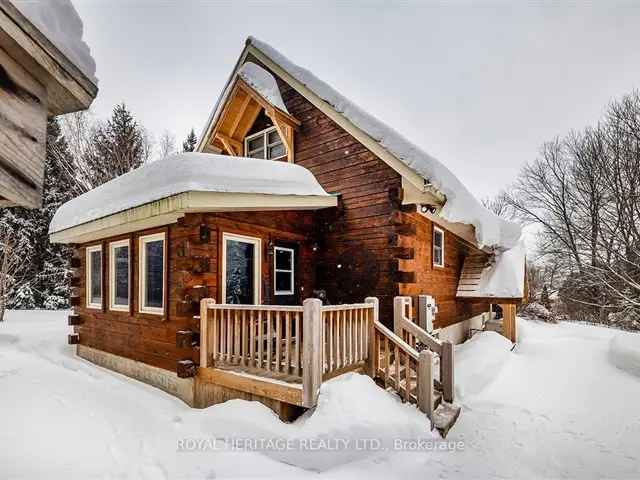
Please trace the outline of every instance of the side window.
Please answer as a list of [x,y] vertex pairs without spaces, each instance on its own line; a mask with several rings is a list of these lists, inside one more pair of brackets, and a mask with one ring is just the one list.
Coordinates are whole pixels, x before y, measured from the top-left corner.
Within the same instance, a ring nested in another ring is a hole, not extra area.
[[87,247],[86,252],[86,291],[87,307],[100,309],[102,306],[102,281],[103,277],[102,272],[102,248],[100,244],[95,246]]
[[275,295],[290,295],[294,294],[294,250],[290,248],[280,247],[274,247],[274,264],[275,286]]
[[130,249],[129,240],[114,242],[110,243],[109,256],[109,274],[110,296],[110,310],[128,311],[130,303]]
[[139,238],[139,274],[140,278],[139,285],[139,310],[141,313],[164,314],[165,294],[165,238],[165,233],[160,233],[141,237]]
[[434,225],[433,230],[433,254],[432,252],[433,265],[439,267],[444,267],[444,232],[445,231]]

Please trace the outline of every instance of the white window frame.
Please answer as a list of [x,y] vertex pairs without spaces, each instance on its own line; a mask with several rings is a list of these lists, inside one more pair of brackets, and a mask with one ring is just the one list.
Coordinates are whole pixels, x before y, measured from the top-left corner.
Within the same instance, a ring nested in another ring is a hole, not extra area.
[[[164,315],[166,300],[166,263],[167,249],[166,236],[164,232],[152,234],[139,237],[139,312],[144,313],[158,315]],[[146,292],[146,243],[160,240],[163,242],[162,296],[162,307],[151,307],[145,306]]]
[[[275,126],[274,126],[255,133],[249,136],[245,137],[244,144],[245,157],[250,157],[249,145],[249,141],[256,139],[254,138],[263,137],[263,155],[262,159],[273,160],[279,160],[287,157],[287,149],[286,145],[280,135]],[[267,158],[269,148],[279,144],[283,145],[284,152],[282,156],[271,158]],[[274,131],[277,132],[280,139],[280,143],[276,143],[268,144],[268,135]],[[259,150],[258,148],[253,151]],[[256,158],[255,156],[250,158]]]
[[[109,243],[109,270],[110,310],[117,311],[123,311],[128,312],[130,308],[131,298],[131,247],[129,239],[112,242]],[[128,295],[127,293],[128,301],[126,305],[115,305],[116,284],[115,265],[116,267],[115,256],[115,250],[126,246],[128,250],[128,280],[127,287]]]
[[[443,268],[444,266],[445,242],[445,231],[441,228],[434,225],[433,227],[432,246],[432,260],[433,266]],[[441,234],[442,243],[440,247],[441,253],[440,257],[441,259],[441,263],[437,263],[435,259],[436,258],[435,254],[436,248],[436,232]]]
[[[102,245],[98,244],[86,248],[86,266],[85,270],[86,278],[86,307],[93,309],[102,309],[102,307],[104,300],[103,296],[104,290],[102,283],[104,281],[103,268],[104,270],[102,251]],[[100,303],[91,303],[92,277],[92,271],[91,254],[94,252],[100,252],[101,260],[101,269],[100,273],[101,283]]]
[[[295,291],[295,287],[294,282],[295,278],[294,274],[295,270],[295,250],[291,248],[276,246],[274,248],[274,277],[273,281],[274,285],[274,295],[293,295]],[[291,256],[291,270],[277,268],[277,259],[276,261],[278,251],[282,251],[289,252]],[[289,273],[291,278],[291,290],[278,290],[277,287],[276,277],[278,272],[283,273]]]
[[254,258],[254,304],[258,305],[261,304],[261,286],[262,246],[261,248],[262,242],[260,238],[231,233],[223,232],[222,245],[221,274],[221,300],[226,303],[226,264],[227,240],[232,240],[246,243],[253,244],[255,253]]

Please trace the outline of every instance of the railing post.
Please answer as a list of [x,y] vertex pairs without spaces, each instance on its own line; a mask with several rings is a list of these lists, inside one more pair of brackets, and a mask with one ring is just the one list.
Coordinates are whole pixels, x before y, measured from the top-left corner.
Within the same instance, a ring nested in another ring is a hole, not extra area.
[[431,422],[433,428],[434,394],[434,360],[435,354],[429,350],[424,350],[419,353],[417,376],[417,397],[419,409],[427,415]]
[[303,387],[303,406],[309,408],[314,407],[317,403],[320,388],[322,381],[323,359],[322,330],[324,326],[323,324],[321,311],[322,303],[320,299],[309,298],[303,301],[303,369],[302,373]]
[[208,357],[209,359],[208,350],[209,347],[208,342],[208,322],[207,318],[209,301],[210,299],[203,298],[200,302],[200,367],[204,368],[208,367]]
[[393,331],[398,337],[403,338],[402,332],[403,330],[403,324],[405,309],[405,305],[407,297],[400,296],[396,296],[394,298],[393,313],[394,311]]
[[367,327],[367,373],[371,378],[375,378],[379,360],[377,357],[377,353],[375,350],[375,322],[379,322],[379,300],[375,297],[366,297],[365,302],[373,305],[372,311],[372,315],[368,316],[369,319]]
[[442,343],[442,350],[440,362],[440,375],[443,391],[443,400],[450,403],[454,401],[454,351],[453,344],[450,342],[446,341]]

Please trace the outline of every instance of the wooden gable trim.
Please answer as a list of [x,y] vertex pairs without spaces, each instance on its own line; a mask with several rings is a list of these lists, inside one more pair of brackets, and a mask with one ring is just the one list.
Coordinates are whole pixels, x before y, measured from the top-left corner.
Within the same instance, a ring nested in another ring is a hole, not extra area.
[[[244,156],[244,149],[243,138],[234,138],[237,133],[242,137],[246,136],[246,130],[250,128],[263,108],[265,113],[272,121],[285,146],[287,153],[287,160],[292,164],[294,160],[294,147],[293,132],[302,124],[296,118],[272,105],[241,78],[236,78],[233,82],[230,93],[225,99],[221,114],[218,116],[209,139],[204,144],[215,147],[221,146],[230,156]],[[239,106],[238,111],[234,113],[235,117],[231,119],[231,125],[226,133],[220,131],[224,122],[229,119],[232,104],[241,92],[246,96]],[[244,131],[237,132],[241,124],[245,125]],[[255,106],[249,111],[251,104]]]

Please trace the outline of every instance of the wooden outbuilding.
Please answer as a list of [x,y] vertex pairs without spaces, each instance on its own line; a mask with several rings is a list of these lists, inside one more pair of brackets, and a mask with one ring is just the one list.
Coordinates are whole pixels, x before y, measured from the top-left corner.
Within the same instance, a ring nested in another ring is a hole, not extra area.
[[[94,80],[90,78],[33,23],[9,0],[0,0],[0,207],[14,206],[18,205],[30,208],[40,207],[44,175],[47,118],[88,108],[97,94],[97,87]],[[46,3],[42,3],[40,8],[47,8]]]

